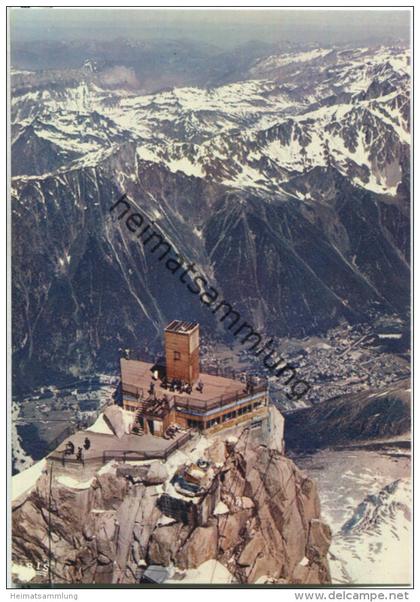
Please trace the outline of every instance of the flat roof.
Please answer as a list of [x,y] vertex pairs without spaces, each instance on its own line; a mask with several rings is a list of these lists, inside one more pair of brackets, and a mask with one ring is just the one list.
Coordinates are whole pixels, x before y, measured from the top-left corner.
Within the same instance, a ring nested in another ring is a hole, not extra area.
[[182,334],[191,332],[197,328],[199,323],[193,322],[177,320],[173,320],[165,327],[165,332],[174,332]]
[[137,360],[129,360],[121,358],[121,372],[123,387],[125,391],[135,394],[137,391],[147,397],[151,382],[154,382],[156,396],[161,398],[165,395],[170,398],[175,396],[177,401],[194,402],[195,405],[200,405],[204,408],[208,401],[230,397],[236,395],[241,395],[246,393],[245,384],[241,381],[219,376],[212,375],[204,373],[200,373],[197,381],[203,382],[203,390],[201,394],[196,388],[196,384],[194,385],[190,394],[185,392],[173,391],[161,387],[161,380],[152,380],[152,370],[153,364]]

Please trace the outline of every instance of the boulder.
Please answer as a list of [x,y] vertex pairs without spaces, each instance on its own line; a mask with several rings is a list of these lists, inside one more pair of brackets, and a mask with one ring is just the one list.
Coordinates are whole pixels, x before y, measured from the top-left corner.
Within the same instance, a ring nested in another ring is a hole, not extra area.
[[133,531],[134,538],[139,542],[144,556],[146,555],[149,540],[155,528],[162,516],[161,512],[155,503],[157,499],[155,489],[154,487],[147,487],[143,485],[142,499],[136,515]]
[[307,547],[307,557],[310,558],[325,557],[329,549],[331,543],[332,535],[330,527],[318,519],[312,519],[310,522],[309,533]]
[[92,496],[92,502],[98,507],[105,509],[105,510],[118,508],[126,496],[128,489],[128,484],[126,480],[122,478],[118,478],[115,474],[106,473],[97,477],[97,481],[98,487],[96,487]]
[[266,425],[267,432],[266,433],[266,444],[269,449],[277,450],[281,453],[285,452],[284,451],[284,418],[278,409],[274,406],[269,407],[268,417]]
[[113,405],[106,408],[104,414],[103,413],[104,420],[111,430],[118,438],[122,438],[125,433],[125,427],[124,423],[123,414],[121,408],[115,405]]
[[183,540],[182,534],[184,529],[178,522],[176,524],[155,529],[150,540],[150,543],[148,547],[148,557],[147,559],[149,564],[156,564],[166,566],[174,562],[174,561],[177,556],[177,551]]
[[254,564],[256,557],[260,554],[264,547],[264,541],[261,535],[259,533],[256,537],[249,540],[242,551],[238,561],[238,564],[245,567],[251,566]]
[[225,442],[225,446],[226,452],[228,455],[234,453],[236,445],[238,444],[238,438],[234,436],[230,436],[226,438]]
[[86,540],[90,541],[94,539],[95,536],[92,530],[89,526],[86,525],[83,529],[83,534]]
[[150,466],[145,476],[143,481],[145,485],[158,485],[164,483],[168,478],[168,473],[165,465],[161,462],[155,460]]
[[143,566],[146,564],[144,560],[141,547],[139,542],[136,538],[132,543],[131,548],[131,552],[134,563],[138,566]]
[[116,472],[117,476],[125,478],[136,484],[143,482],[147,474],[149,469],[149,465],[137,465],[123,464],[117,467]]
[[231,549],[237,546],[240,539],[240,533],[249,517],[249,512],[246,510],[241,510],[234,513],[219,516],[218,520],[219,528],[219,547],[224,551]]
[[110,564],[111,563],[111,559],[102,553],[99,553],[98,556],[97,560],[99,564],[104,565]]
[[206,450],[206,454],[209,460],[214,464],[221,464],[225,462],[226,447],[224,441],[218,439]]
[[250,509],[254,507],[254,503],[251,498],[245,496],[241,496],[243,497],[238,498],[237,503],[238,506],[243,509]]
[[178,566],[183,569],[192,568],[196,568],[203,563],[216,557],[218,544],[218,533],[216,525],[214,524],[207,527],[199,527],[194,530],[183,547],[178,553]]

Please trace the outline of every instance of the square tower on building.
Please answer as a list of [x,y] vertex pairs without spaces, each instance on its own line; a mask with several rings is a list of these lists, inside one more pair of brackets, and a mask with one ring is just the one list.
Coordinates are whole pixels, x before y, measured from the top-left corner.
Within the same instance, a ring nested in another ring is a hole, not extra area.
[[165,328],[165,347],[166,369],[166,375],[168,379],[178,379],[192,384],[199,378],[199,323],[174,320]]

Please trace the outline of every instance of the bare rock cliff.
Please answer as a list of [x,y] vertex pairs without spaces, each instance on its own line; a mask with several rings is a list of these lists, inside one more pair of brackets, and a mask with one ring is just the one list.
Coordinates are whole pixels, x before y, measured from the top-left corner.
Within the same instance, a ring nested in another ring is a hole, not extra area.
[[[38,570],[33,582],[76,583],[136,583],[147,565],[161,565],[171,568],[173,579],[188,580],[188,571],[201,566],[209,560],[216,560],[230,572],[231,582],[252,583],[329,583],[330,579],[326,557],[331,537],[330,528],[320,520],[320,505],[315,483],[303,473],[277,447],[262,443],[247,428],[236,438],[205,440],[207,447],[200,455],[215,465],[214,485],[202,501],[210,510],[199,524],[163,513],[159,500],[168,488],[177,461],[176,456],[168,462],[168,467],[155,461],[151,467],[109,463],[85,482],[60,474],[60,466],[54,465],[52,480],[49,465],[30,492],[15,500],[13,512],[13,560],[18,565],[30,565]],[[191,453],[203,443],[202,437],[189,443]],[[211,570],[203,579],[207,584],[215,581]],[[185,460],[187,449],[176,453]]]

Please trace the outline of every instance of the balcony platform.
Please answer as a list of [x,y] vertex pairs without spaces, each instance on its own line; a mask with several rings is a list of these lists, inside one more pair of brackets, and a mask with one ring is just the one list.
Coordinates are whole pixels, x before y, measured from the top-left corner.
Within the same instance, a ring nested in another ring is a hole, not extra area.
[[154,394],[158,400],[167,398],[172,405],[190,410],[194,413],[204,413],[216,408],[236,403],[258,393],[265,392],[267,388],[266,384],[254,386],[251,390],[246,390],[246,384],[242,381],[206,373],[200,373],[199,378],[203,385],[203,389],[200,393],[194,385],[190,393],[175,391],[162,387],[160,379],[153,380],[152,370],[153,364],[137,360],[131,360],[121,359],[122,386],[124,399],[132,399],[133,403],[150,398],[149,389],[152,381],[154,385]]
[[83,449],[83,462],[87,464],[94,462],[104,464],[113,459],[121,461],[159,459],[166,460],[170,454],[189,440],[191,434],[187,431],[179,432],[171,439],[166,439],[162,437],[157,437],[147,434],[143,435],[125,434],[119,438],[115,435],[83,430],[75,433],[63,441],[60,446],[49,455],[48,459],[65,465],[70,464],[80,464],[75,454],[67,457],[64,453],[66,442],[72,441],[76,452],[79,447],[83,447],[86,436],[90,441],[90,446],[88,450]]

